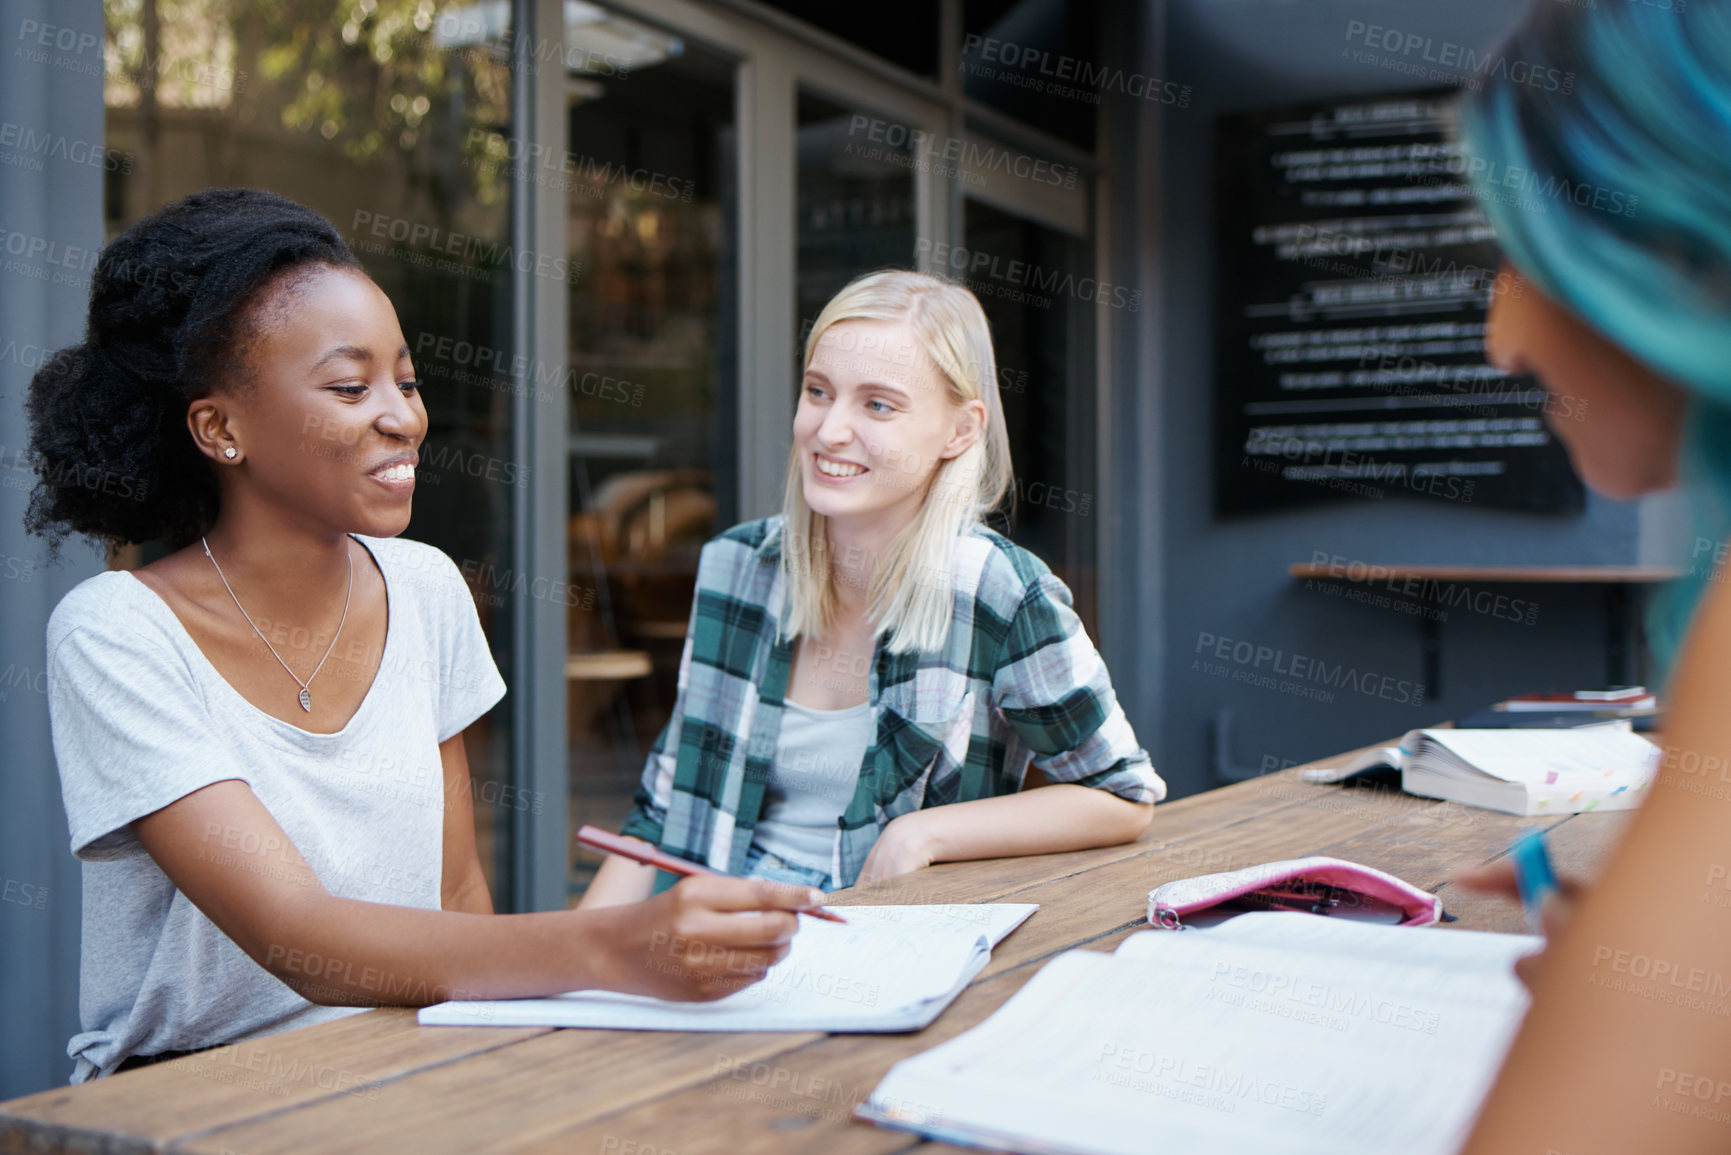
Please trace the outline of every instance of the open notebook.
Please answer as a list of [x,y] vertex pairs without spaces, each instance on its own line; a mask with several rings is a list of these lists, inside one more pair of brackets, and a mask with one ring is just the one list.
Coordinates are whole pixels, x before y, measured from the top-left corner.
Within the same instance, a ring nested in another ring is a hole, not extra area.
[[1443,1155],[1457,1150],[1524,1012],[1528,997],[1511,970],[1515,959],[1540,947],[1537,937],[1365,924],[1296,913],[1248,913],[1205,931],[1135,933],[1113,954],[1072,950],[1055,958],[983,1024],[892,1068],[857,1113],[880,1123],[942,1139],[1038,1155],[1201,1154],[1242,1151],[1286,1155]]
[[846,925],[803,919],[788,955],[757,984],[716,1001],[690,1004],[604,991],[579,991],[547,998],[443,1003],[421,1009],[416,1018],[421,1025],[533,1026],[696,1031],[781,1031],[892,1032],[915,1030],[930,1024],[986,965],[993,947],[1037,910],[1036,904],[944,904],[923,906],[851,906],[836,908],[849,920]]
[[1370,750],[1344,766],[1301,771],[1302,780],[1315,783],[1337,782],[1383,765],[1400,770],[1403,791],[1526,816],[1637,808],[1643,800],[1660,760],[1660,748],[1631,731],[1627,721],[1564,730],[1480,729],[1429,729],[1409,731],[1398,746]]

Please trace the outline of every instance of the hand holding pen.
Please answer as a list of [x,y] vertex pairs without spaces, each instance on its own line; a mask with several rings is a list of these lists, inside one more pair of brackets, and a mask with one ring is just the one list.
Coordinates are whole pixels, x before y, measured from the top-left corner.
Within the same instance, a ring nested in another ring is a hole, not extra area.
[[[727,877],[703,866],[667,854],[641,841],[620,836],[586,824],[579,828],[575,837],[579,843],[684,877],[703,876]],[[846,919],[825,907],[815,906],[797,912],[828,921],[846,924]]]
[[594,958],[593,973],[584,988],[606,989],[675,1001],[711,1000],[727,996],[764,979],[775,965],[787,957],[799,928],[799,914],[840,920],[820,907],[824,893],[818,888],[759,879],[733,878],[664,854],[647,843],[585,826],[578,834],[582,843],[683,876],[674,886],[641,899],[576,909],[569,914],[582,925],[582,940]]
[[[1521,900],[1529,926],[1549,939],[1556,939],[1567,926],[1584,889],[1578,881],[1554,874],[1541,832],[1527,835],[1512,845],[1508,854],[1485,866],[1458,876],[1455,881],[1468,890]],[[1543,967],[1546,951],[1542,950],[1518,960],[1515,967],[1517,974],[1529,989],[1534,989]]]

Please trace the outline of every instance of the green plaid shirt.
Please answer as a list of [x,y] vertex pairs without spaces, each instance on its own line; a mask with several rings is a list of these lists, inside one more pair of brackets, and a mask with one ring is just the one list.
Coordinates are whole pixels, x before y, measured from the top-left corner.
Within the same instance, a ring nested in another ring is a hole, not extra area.
[[[864,756],[852,800],[839,821],[831,873],[835,886],[852,886],[883,826],[901,814],[932,806],[1017,792],[1030,761],[1050,780],[1102,789],[1134,802],[1158,802],[1166,793],[1113,694],[1106,668],[1073,611],[1070,591],[1037,557],[984,526],[973,525],[956,541],[952,577],[954,616],[942,651],[890,654],[877,638],[867,681],[877,737]],[[781,518],[777,516],[735,526],[703,547],[673,714],[653,745],[624,833],[649,841],[673,854],[730,874],[742,873],[777,745],[794,639],[775,640],[788,608],[781,568]]]

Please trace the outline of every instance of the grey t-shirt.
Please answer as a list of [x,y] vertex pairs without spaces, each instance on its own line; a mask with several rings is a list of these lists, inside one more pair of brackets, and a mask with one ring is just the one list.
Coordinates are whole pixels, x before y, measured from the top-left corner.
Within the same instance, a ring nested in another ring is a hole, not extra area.
[[817,710],[787,699],[784,706],[776,752],[766,781],[763,812],[753,830],[753,842],[786,861],[831,874],[835,874],[839,818],[851,801],[864,757],[875,733],[875,713],[869,701],[839,710]]
[[[332,895],[426,909],[440,908],[444,790],[438,745],[490,709],[505,693],[467,588],[450,558],[421,542],[355,536],[376,559],[388,594],[387,632],[380,669],[355,715],[335,734],[312,733],[268,715],[247,701],[215,670],[164,600],[128,572],[106,572],[83,582],[61,599],[48,624],[47,647],[52,734],[74,854],[84,861],[79,1033],[68,1044],[76,1083],[110,1072],[129,1055],[202,1048],[338,1018],[363,1008],[313,1005],[252,960],[179,892],[138,843],[129,823],[218,780],[246,781]],[[199,852],[258,868],[217,832]],[[285,694],[298,692],[285,672]]]

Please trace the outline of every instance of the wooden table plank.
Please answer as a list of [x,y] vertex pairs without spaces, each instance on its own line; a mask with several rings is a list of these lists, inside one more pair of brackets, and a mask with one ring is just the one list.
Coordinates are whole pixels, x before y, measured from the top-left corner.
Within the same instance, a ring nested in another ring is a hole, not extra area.
[[[437,1149],[489,1152],[513,1150],[524,1143],[715,1080],[716,1074],[742,1064],[775,1065],[783,1055],[829,1037],[820,1033],[683,1034],[664,1032],[569,1030],[498,1051],[489,1062],[471,1062],[406,1077],[384,1086],[380,1102],[336,1101],[284,1117],[247,1122],[175,1146],[173,1150],[218,1155],[225,1150],[257,1155],[313,1150],[324,1152],[415,1152]],[[893,1035],[901,1058],[920,1035]],[[1055,938],[1028,955],[1043,955],[1063,945]],[[472,1030],[465,1028],[421,1028],[436,1033]],[[499,1117],[512,1120],[507,1131],[497,1126]],[[1025,924],[1005,944],[1029,930]],[[711,1113],[718,1100],[708,1091]]]
[[1039,902],[1041,907],[1022,930],[999,946],[983,978],[1145,921],[1148,891],[1165,882],[1309,854],[1314,846],[1341,841],[1387,823],[1390,806],[1382,800],[1369,799],[1353,812],[1295,804],[1281,810],[1279,824],[1253,828],[1243,823],[1202,834],[1186,841],[1080,874],[1006,894],[1004,901]]
[[1156,806],[1150,829],[1135,842],[1089,850],[994,860],[939,864],[907,877],[835,892],[831,899],[838,903],[904,903],[923,904],[994,901],[1010,892],[1139,855],[1208,831],[1223,829],[1299,802],[1310,803],[1326,795],[1320,788],[1299,781],[1299,772],[1310,767],[1339,767],[1373,746],[1369,746]]
[[1223,789],[1157,806],[1149,829],[1135,842],[1088,850],[990,860],[938,864],[908,876],[836,891],[831,901],[843,904],[919,904],[990,902],[1007,892],[1069,876],[1139,855],[1174,840],[1244,821],[1246,803],[1242,796],[1220,797],[1229,791]]
[[[772,1063],[732,1068],[710,1084],[601,1119],[523,1149],[526,1154],[618,1149],[631,1142],[688,1155],[727,1151],[754,1152],[822,1150],[875,1155],[908,1150],[905,1135],[879,1130],[876,1137],[859,1134],[863,1125],[851,1117],[852,1104],[863,1100],[895,1061],[951,1038],[983,1020],[1034,974],[1044,955],[999,968],[1009,958],[1008,941],[994,957],[994,967],[909,1048],[872,1036],[833,1036],[789,1051]],[[1314,811],[1353,815],[1372,828],[1333,846],[1331,853],[1359,843],[1368,851],[1385,850],[1380,867],[1391,866],[1386,851],[1401,850],[1418,884],[1436,888],[1458,871],[1506,853],[1509,831],[1520,831],[1533,821],[1387,792],[1299,784],[1314,793]],[[1565,840],[1552,831],[1559,865],[1596,853],[1624,819],[1623,814],[1580,816],[1590,820],[1577,826],[1591,840]],[[1103,863],[1083,879],[1062,878],[1006,897],[1043,900],[1133,868],[1133,862]],[[1522,930],[1518,905],[1503,902],[1467,910],[1454,927]],[[1262,837],[1253,852],[1235,851],[1208,865],[1230,870],[1287,850],[1273,838]],[[1417,837],[1438,830],[1473,830],[1476,836],[1464,847]],[[1090,949],[1110,950],[1141,926],[1116,931],[1096,940]],[[713,1099],[728,1099],[727,1128],[719,1132],[713,1122]],[[911,1149],[925,1155],[973,1150],[925,1142]],[[1024,940],[1020,954],[1036,954],[1045,943]],[[1159,854],[1141,855],[1144,869],[1156,865]],[[1547,819],[1560,830],[1574,818]],[[1516,926],[1488,925],[1506,922],[1511,909]],[[1215,840],[1204,837],[1196,845],[1212,847]],[[1039,939],[1054,934],[1049,921]],[[1312,845],[1292,854],[1322,851]]]
[[[856,1120],[852,1114],[854,1104],[863,1100],[895,1062],[948,1040],[981,1023],[1035,974],[1039,966],[1025,965],[995,978],[978,980],[930,1027],[911,1035],[831,1035],[793,1049],[764,1064],[743,1062],[723,1069],[705,1085],[621,1111],[514,1150],[521,1155],[617,1150],[632,1141],[678,1155],[746,1155],[768,1151],[835,1152],[839,1155],[882,1155],[915,1147],[924,1152],[948,1149]],[[1098,941],[1093,948],[1109,953],[1131,931],[1123,931]],[[716,1126],[716,1103],[726,1102],[727,1126]]]
[[[259,1155],[318,1152],[324,1155],[403,1153],[411,1155],[435,1150],[486,1153],[507,1151],[627,1105],[665,1097],[709,1080],[724,1063],[772,1061],[778,1054],[826,1037],[819,1032],[698,1034],[629,1031],[561,1030],[492,1053],[491,1061],[454,1064],[412,1074],[385,1085],[377,1102],[340,1099],[278,1117],[254,1120],[175,1144],[174,1152]],[[429,1037],[472,1031],[471,1027],[420,1028]]]
[[[1601,867],[1628,826],[1634,811],[1577,814],[1550,828],[1546,835],[1547,848],[1559,876],[1568,875],[1590,881],[1598,876]],[[1473,893],[1446,881],[1436,892],[1444,898],[1446,908],[1462,920],[1461,924],[1511,933],[1530,933],[1520,906],[1510,900]]]
[[[641,1104],[654,1115],[653,1103],[705,1095],[710,1115],[715,1108],[714,1073],[731,1059],[779,1071],[788,1085],[794,1077],[786,1055],[803,1052],[823,1035],[690,1035],[582,1030],[563,1032],[463,1064],[397,1080],[383,1089],[391,1109],[365,1102],[335,1101],[278,1118],[226,1129],[175,1149],[219,1155],[224,1148],[259,1155],[310,1149],[333,1152],[418,1151],[438,1142],[473,1151],[507,1151],[556,1131],[585,1127],[605,1107],[609,1116]],[[1195,856],[1148,847],[1138,854],[1008,892],[1005,899],[1041,903],[1041,909],[999,946],[982,978],[1025,969],[1077,944],[1113,941],[1145,919],[1147,889],[1161,881],[1193,874],[1192,857],[1210,859],[1247,840],[1247,809],[1263,803],[1246,793],[1236,821],[1222,813],[1208,830],[1185,843],[1200,848]],[[1339,839],[1383,823],[1402,808],[1392,799],[1368,797],[1349,810],[1296,802],[1284,804],[1280,826],[1256,839],[1253,861],[1296,855],[1319,841]],[[957,1002],[927,1032],[874,1039],[872,1054],[886,1054],[881,1067],[958,1031]],[[976,868],[999,881],[979,884],[998,891],[1020,877],[1009,860]],[[886,1150],[873,1129],[861,1149]],[[888,885],[880,895],[886,902],[907,896]],[[508,1135],[489,1121],[496,1116],[512,1119]],[[792,1148],[808,1139],[789,1135]],[[618,1145],[632,1137],[615,1132]]]
[[[985,974],[931,1027],[898,1046],[892,1037],[832,1036],[791,1050],[770,1063],[732,1068],[711,1083],[599,1119],[522,1149],[520,1155],[550,1155],[554,1152],[617,1150],[631,1142],[682,1155],[816,1151],[871,1155],[909,1150],[906,1134],[870,1128],[852,1118],[852,1104],[862,1101],[895,1062],[953,1037],[982,1021],[1035,973],[1046,956],[1026,958],[1003,969],[1011,954],[1008,939]],[[1465,807],[1354,789],[1344,811],[1372,829],[1347,841],[1370,840],[1387,832],[1391,846],[1408,845],[1396,832],[1481,827],[1479,839],[1469,848],[1432,847],[1430,859],[1415,853],[1411,861],[1428,878],[1446,878],[1456,870],[1455,862],[1477,864],[1507,850],[1494,823],[1477,824],[1437,810],[1462,811]],[[1079,878],[1060,878],[1009,897],[1047,900],[1135,870],[1137,861],[1107,863]],[[1313,852],[1312,846],[1290,853],[1276,835],[1263,835],[1256,852],[1231,854],[1228,870],[1263,851],[1290,856]],[[1112,950],[1141,923],[1095,939],[1089,949]],[[940,1143],[922,1143],[910,1149],[925,1155],[970,1151]],[[725,1129],[714,1125],[714,1099],[728,1099]],[[1454,926],[1489,930],[1473,911]],[[1064,938],[1066,931],[1048,921],[1039,938]],[[1025,939],[1019,953],[1034,955],[1047,943]],[[1159,854],[1147,854],[1139,861],[1142,869],[1160,869]],[[1325,793],[1320,813],[1339,821],[1343,810],[1328,807]],[[1599,823],[1592,836],[1599,839],[1612,823]],[[1482,913],[1495,917],[1505,912],[1487,907]],[[1304,833],[1290,835],[1301,846]]]
[[[453,1058],[437,1045],[424,1051],[406,1011],[388,1010],[245,1045],[243,1054],[222,1050],[101,1080],[89,1088],[61,1088],[0,1107],[0,1151],[7,1150],[7,1137],[26,1127],[76,1145],[91,1135],[124,1129],[134,1138],[115,1150],[152,1150],[175,1140],[334,1094],[304,1082],[306,1072],[332,1066],[348,1091],[358,1084],[376,1084],[418,1068],[411,1055],[438,1062]],[[913,877],[836,894],[836,902],[890,902],[983,901],[1051,879],[1070,877],[1100,865],[1167,847],[1155,839],[1223,829],[1245,821],[1248,811],[1265,804],[1248,783],[1160,806],[1151,833],[1138,843],[1090,851],[984,863],[954,864]],[[338,1039],[325,1037],[338,1027],[345,1036],[374,1015],[395,1016],[396,1028],[381,1035],[381,1041],[404,1048],[405,1057],[399,1065],[377,1064],[360,1055],[349,1057]],[[483,1045],[477,1028],[461,1028],[475,1048]],[[77,1125],[61,1116],[70,1096]],[[170,1103],[159,1092],[170,1085],[178,1090]],[[542,1032],[511,1032],[514,1041]],[[953,884],[941,875],[946,869],[956,876]],[[199,1084],[185,1079],[188,1073],[202,1077]],[[16,1116],[16,1126],[6,1123],[6,1114]]]
[[[1425,809],[1407,807],[1401,817],[1372,831],[1331,844],[1320,844],[1317,853],[1343,858],[1387,871],[1432,892],[1455,874],[1487,862],[1506,852],[1509,846],[1525,832],[1551,829],[1565,822],[1569,816],[1525,817],[1451,804],[1435,804]],[[1359,790],[1345,790],[1342,794],[1365,793]]]
[[983,1020],[1054,954],[1079,946],[1106,950],[1144,924],[1147,890],[1164,881],[1320,852],[1364,862],[1441,893],[1466,927],[1523,930],[1517,905],[1465,895],[1448,882],[1458,871],[1501,855],[1520,829],[1545,824],[1559,870],[1589,875],[1626,824],[1626,813],[1529,820],[1383,791],[1303,784],[1296,768],[1158,807],[1150,832],[1133,844],[1075,853],[946,865],[832,896],[835,903],[1028,901],[1042,908],[998,948],[984,974],[926,1031],[904,1035],[729,1034],[416,1027],[408,1010],[382,1010],[0,1105],[0,1151],[177,1151],[207,1154],[303,1151],[630,1151],[632,1143],[682,1155],[707,1151],[943,1152],[950,1149],[852,1121],[851,1111],[893,1064]]
[[161,1150],[177,1138],[253,1118],[276,1117],[325,1099],[376,1105],[384,1084],[409,1072],[447,1064],[551,1032],[545,1028],[466,1028],[446,1034],[432,1034],[416,1026],[412,1009],[383,1008],[328,1023],[234,1044],[75,1086],[57,1088],[0,1104],[0,1152],[95,1151],[120,1155]]

